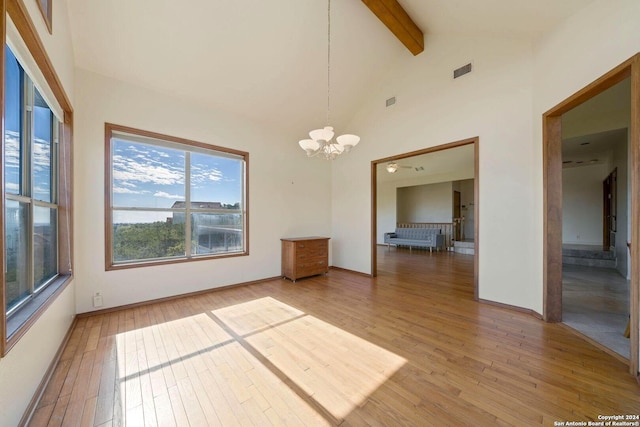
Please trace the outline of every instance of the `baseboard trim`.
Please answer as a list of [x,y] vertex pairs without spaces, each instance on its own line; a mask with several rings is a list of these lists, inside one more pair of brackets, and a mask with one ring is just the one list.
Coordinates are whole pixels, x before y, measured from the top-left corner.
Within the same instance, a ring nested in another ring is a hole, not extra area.
[[361,276],[369,278],[373,278],[373,275],[353,270],[347,269],[341,267],[329,266],[330,270],[335,270],[343,272],[345,272]]
[[176,300],[205,294],[228,289],[236,287],[253,285],[275,280],[282,279],[281,275],[272,277],[234,284],[182,294],[134,303],[113,307],[92,311],[85,312],[77,314],[78,318],[90,317],[96,315],[106,314],[123,310],[140,307],[152,304]]
[[528,314],[540,320],[543,320],[543,316],[535,311],[533,310],[508,304],[501,303],[493,301],[481,299],[476,300],[481,303],[491,305],[509,310],[514,311],[520,312],[526,314]]
[[78,316],[74,316],[73,320],[64,337],[56,353],[36,390],[33,395],[27,407],[24,412],[19,424],[20,427],[27,426],[31,420],[33,416],[48,384],[52,377],[56,367],[60,360],[66,346],[70,339],[77,322]]
[[557,324],[578,336],[601,350],[623,363],[627,366],[629,366],[629,359],[628,359],[614,351],[591,338],[581,332],[562,322],[558,322]]

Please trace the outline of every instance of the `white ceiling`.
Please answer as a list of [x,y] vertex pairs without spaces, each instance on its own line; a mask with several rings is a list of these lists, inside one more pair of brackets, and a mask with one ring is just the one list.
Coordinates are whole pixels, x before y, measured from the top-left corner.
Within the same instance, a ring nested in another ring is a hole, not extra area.
[[[456,172],[467,171],[472,177],[473,175],[475,160],[475,146],[472,144],[462,146],[391,161],[400,167],[393,173],[387,172],[386,167],[391,162],[377,163],[377,182],[406,181],[432,177],[442,177]],[[445,178],[445,180],[450,180],[450,178]]]
[[[195,102],[223,109],[269,125],[289,133],[294,132],[303,138],[308,130],[325,125],[326,107],[326,22],[327,2],[320,0],[68,0],[76,66]],[[348,122],[368,93],[400,58],[409,59],[411,55],[362,2],[353,0],[333,0],[332,5],[332,125],[339,127]],[[421,55],[429,55],[429,35],[436,33],[478,33],[535,38],[593,0],[399,0],[425,34],[426,50]]]
[[574,132],[592,128],[590,124],[600,124],[601,131],[594,133],[586,133],[580,132],[574,136],[563,138],[562,144],[563,168],[579,167],[597,164],[606,164],[611,158],[618,145],[627,143],[627,130],[626,125],[631,114],[631,79],[627,78],[571,110],[563,115],[563,135],[566,129],[573,130]]
[[562,142],[563,167],[568,168],[586,166],[596,164],[606,164],[611,158],[614,150],[618,144],[627,144],[627,129],[623,128],[565,139]]

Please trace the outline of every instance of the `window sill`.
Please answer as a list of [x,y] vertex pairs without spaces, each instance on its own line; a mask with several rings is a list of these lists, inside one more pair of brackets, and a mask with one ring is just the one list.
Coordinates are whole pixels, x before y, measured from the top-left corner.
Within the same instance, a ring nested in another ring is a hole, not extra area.
[[60,275],[43,290],[27,303],[19,309],[6,320],[6,331],[7,341],[4,354],[6,354],[30,328],[42,314],[45,310],[67,286],[71,281],[72,275]]
[[143,261],[123,262],[115,264],[106,265],[105,271],[120,270],[125,269],[173,264],[182,263],[188,263],[197,261],[219,259],[243,256],[248,256],[249,252],[246,249],[242,251],[217,254],[213,254],[193,256],[189,258],[182,257],[176,258],[169,258]]

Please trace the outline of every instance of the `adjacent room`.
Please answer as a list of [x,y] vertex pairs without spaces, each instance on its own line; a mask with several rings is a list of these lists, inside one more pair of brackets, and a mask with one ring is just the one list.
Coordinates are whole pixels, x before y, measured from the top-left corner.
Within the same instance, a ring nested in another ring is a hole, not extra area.
[[638,375],[640,339],[640,3],[636,0],[493,0],[387,0],[159,1],[2,0],[0,107],[3,119],[1,259],[0,420],[1,426],[234,425],[552,425],[556,423],[598,421],[601,414],[640,414]]
[[630,260],[631,222],[629,150],[630,98],[630,79],[627,78],[581,105],[564,114],[562,151],[563,169],[563,322],[627,359],[630,355],[629,325],[631,264]]

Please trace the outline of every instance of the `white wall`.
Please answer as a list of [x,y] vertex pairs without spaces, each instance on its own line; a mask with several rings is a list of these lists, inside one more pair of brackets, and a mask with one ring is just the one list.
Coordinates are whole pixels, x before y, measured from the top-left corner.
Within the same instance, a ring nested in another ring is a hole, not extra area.
[[[18,424],[27,406],[34,394],[71,324],[75,313],[75,282],[71,282],[62,293],[0,362],[0,426],[14,426]],[[66,0],[55,0],[53,4],[53,35],[49,34],[35,1],[24,1],[27,9],[68,96],[73,104],[73,53],[68,28]]]
[[[524,40],[483,37],[467,38],[461,36],[429,35],[423,54],[399,62],[392,76],[371,91],[371,97],[362,107],[349,126],[349,130],[362,136],[362,142],[350,156],[335,162],[333,173],[333,265],[370,273],[369,224],[370,200],[369,161],[475,136],[480,138],[479,179],[480,236],[479,255],[479,298],[527,308],[543,313],[543,245],[542,114],[640,50],[640,32],[636,31],[640,14],[640,3],[635,0],[597,0],[558,26],[532,45]],[[474,72],[457,80],[451,80],[451,71],[473,59]],[[393,109],[386,109],[383,101],[396,95],[398,102]]]
[[[93,310],[92,299],[94,292],[101,291],[105,308],[277,276],[281,273],[280,237],[306,235],[331,235],[330,205],[330,163],[317,159],[308,159],[305,154],[292,140],[273,130],[260,127],[246,120],[105,77],[85,70],[76,69],[76,118],[75,138],[77,142],[75,180],[77,238],[76,245],[77,309],[79,313]],[[249,152],[249,210],[250,256],[238,257],[105,272],[104,257],[104,122],[113,123]]]
[[[366,273],[370,272],[370,182],[369,161],[476,136],[479,136],[480,232],[479,297],[541,311],[542,305],[541,294],[536,292],[535,275],[541,265],[531,261],[530,253],[534,252],[534,193],[530,161],[533,154],[531,112],[532,49],[528,40],[430,35],[424,52],[416,57],[407,56],[397,67],[391,78],[381,83],[361,109],[349,127],[350,131],[362,135],[362,141],[350,155],[334,163],[333,212],[334,265]],[[473,59],[474,72],[459,79],[452,80],[452,70]],[[393,108],[386,109],[384,100],[395,95],[398,101]],[[514,243],[518,245],[519,251],[512,250]]]
[[49,34],[45,21],[39,9],[37,1],[28,1],[22,1],[29,13],[44,46],[69,99],[73,102],[74,96],[73,88],[74,74],[74,60],[68,16],[67,0],[56,0],[52,1],[53,6],[52,15],[53,29],[52,34]]
[[453,196],[452,191],[452,181],[447,182],[425,185],[397,188],[397,210],[398,222],[451,222],[452,216]]
[[[640,18],[640,3],[636,0],[597,0],[567,20],[554,31],[549,33],[535,46],[534,65],[534,82],[533,137],[535,152],[531,159],[531,170],[534,175],[535,187],[535,225],[536,249],[532,260],[542,266],[543,213],[542,142],[542,114],[640,51],[640,33],[637,29]],[[537,298],[542,298],[542,267],[536,271],[535,281],[540,284],[536,292]]]
[[9,352],[4,358],[0,359],[0,426],[17,426],[37,388],[43,378],[72,322],[75,312],[75,302],[74,287],[72,283],[65,290]]
[[393,231],[396,227],[397,219],[397,189],[404,187],[459,180],[463,180],[473,176],[473,170],[464,170],[460,169],[452,172],[423,176],[415,178],[390,181],[378,181],[377,184],[377,244],[384,244],[384,233]]
[[608,174],[606,164],[597,164],[579,167],[564,168],[562,176],[563,210],[563,243],[569,244],[602,245],[603,241],[602,229],[603,223],[603,194],[602,183]]

